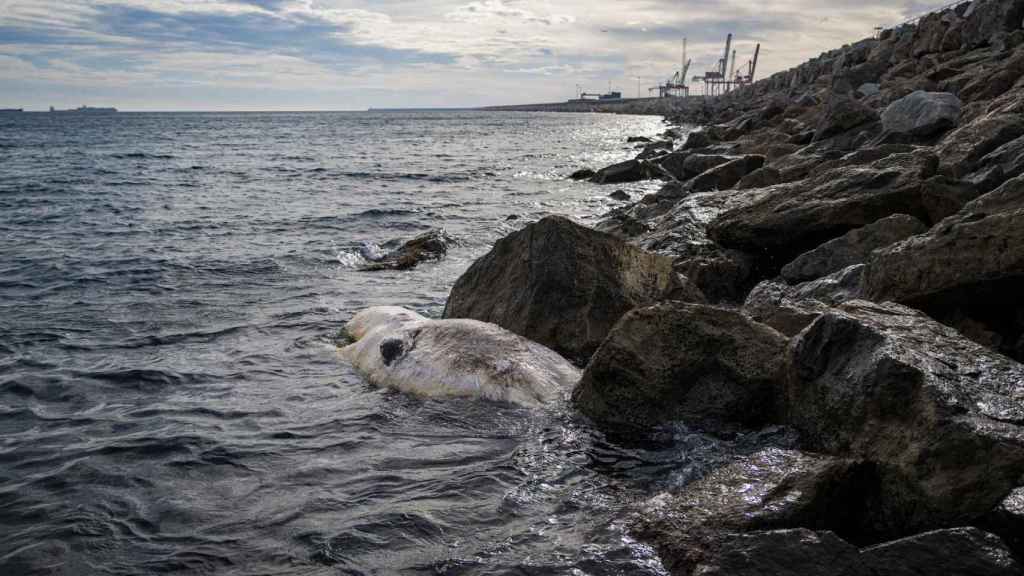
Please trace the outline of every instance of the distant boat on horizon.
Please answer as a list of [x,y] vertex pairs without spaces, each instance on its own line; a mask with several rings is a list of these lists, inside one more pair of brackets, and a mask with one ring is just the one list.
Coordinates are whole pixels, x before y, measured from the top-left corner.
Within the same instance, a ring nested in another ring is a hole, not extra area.
[[85,113],[89,114],[104,113],[115,113],[119,111],[113,107],[92,107],[83,105],[76,109],[62,110],[56,110],[52,105],[49,110],[52,113]]
[[13,109],[15,108],[8,108],[6,109],[0,109],[0,113],[17,113],[24,112],[22,108]]

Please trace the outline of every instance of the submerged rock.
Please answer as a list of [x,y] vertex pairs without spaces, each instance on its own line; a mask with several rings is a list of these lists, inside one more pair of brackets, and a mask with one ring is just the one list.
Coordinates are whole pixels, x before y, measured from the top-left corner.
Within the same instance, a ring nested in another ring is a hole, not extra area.
[[880,490],[876,504],[870,511],[872,525],[881,533],[904,533],[978,519],[998,504],[1017,485],[1024,470],[1024,366],[989,351],[917,311],[896,304],[850,301],[828,311],[803,330],[791,344],[786,421],[796,427],[806,448],[866,460],[878,468]]
[[408,241],[398,248],[383,255],[370,255],[373,261],[361,267],[362,271],[403,270],[413,268],[424,261],[441,259],[446,255],[448,248],[456,241],[444,231],[444,229],[430,231]]
[[772,408],[781,377],[786,338],[769,327],[756,323],[734,310],[697,304],[665,303],[634,310],[622,317],[592,358],[573,396],[576,407],[593,419],[605,425],[645,428],[676,420],[714,431],[756,427],[771,421],[775,415]]
[[577,363],[585,363],[622,315],[634,308],[649,305],[664,299],[699,300],[703,297],[672,269],[672,259],[643,251],[615,237],[576,224],[566,218],[551,216],[499,240],[489,253],[477,260],[455,283],[445,307],[444,318],[470,318],[493,323],[549,347]]
[[585,180],[593,178],[596,174],[596,172],[589,168],[582,168],[572,173],[569,178],[573,180]]

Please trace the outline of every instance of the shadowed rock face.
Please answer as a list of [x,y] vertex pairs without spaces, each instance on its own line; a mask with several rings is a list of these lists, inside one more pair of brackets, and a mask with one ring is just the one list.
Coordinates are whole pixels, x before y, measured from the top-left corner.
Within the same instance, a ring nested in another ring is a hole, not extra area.
[[676,419],[714,432],[759,426],[772,421],[775,416],[773,407],[782,372],[786,338],[771,328],[758,324],[735,310],[696,304],[664,303],[630,312],[619,321],[592,358],[573,394],[574,403],[584,413],[603,424],[646,429]]
[[702,296],[673,270],[671,259],[646,252],[615,237],[580,226],[563,217],[548,217],[496,242],[492,250],[474,263],[454,285],[445,308],[444,318],[470,318],[493,323],[551,348],[577,363],[584,364],[622,315],[634,308],[667,299],[702,300]]
[[408,241],[398,248],[363,266],[360,270],[369,271],[392,270],[404,270],[413,268],[423,261],[438,260],[445,256],[449,246],[455,243],[454,239],[443,230],[433,230]]
[[875,518],[879,531],[899,533],[977,519],[989,511],[1016,485],[1024,471],[1024,366],[963,338],[958,332],[929,319],[919,312],[899,305],[851,301],[825,313],[795,338],[790,348],[791,365],[787,390],[787,420],[798,429],[807,448],[868,460],[879,468],[882,488],[879,511]]
[[[865,296],[874,300],[891,300],[912,305],[949,324],[956,325],[969,335],[1017,359],[1024,360],[1021,338],[1024,334],[1024,232],[1024,176],[1007,182],[999,188],[967,204],[958,214],[943,221],[926,234],[911,238],[871,255],[865,273]],[[964,324],[964,318],[985,326],[988,336],[977,334]]]

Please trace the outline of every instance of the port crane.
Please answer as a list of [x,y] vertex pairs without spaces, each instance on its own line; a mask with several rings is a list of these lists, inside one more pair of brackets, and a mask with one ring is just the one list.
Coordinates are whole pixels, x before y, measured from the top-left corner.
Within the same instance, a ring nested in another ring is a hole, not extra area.
[[657,90],[659,98],[672,97],[685,97],[689,95],[689,88],[686,82],[687,75],[693,60],[687,58],[687,54],[686,37],[682,42],[682,51],[681,68],[677,71],[663,84],[653,87],[649,89],[649,94],[653,94]]
[[732,48],[733,36],[730,32],[727,36],[723,56],[718,61],[716,68],[705,72],[704,76],[694,76],[692,81],[704,83],[704,96],[717,96],[731,91],[736,88],[751,84],[754,80],[760,49],[759,42],[756,46],[753,58],[745,64],[747,72],[746,74],[736,70],[737,51]]

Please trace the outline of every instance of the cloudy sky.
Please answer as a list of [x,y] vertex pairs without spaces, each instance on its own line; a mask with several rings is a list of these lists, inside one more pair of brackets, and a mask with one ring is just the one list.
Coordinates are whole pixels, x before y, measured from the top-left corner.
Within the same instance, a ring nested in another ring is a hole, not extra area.
[[825,50],[871,35],[875,26],[892,25],[949,0],[627,0],[599,2],[579,0],[0,0],[0,106],[39,109],[49,106],[112,105],[127,110],[335,110],[414,106],[468,106],[562,100],[574,96],[577,84],[590,91],[604,91],[610,83],[630,97],[637,93],[637,76],[644,91],[679,68],[681,38],[686,35],[694,73],[712,67],[723,50],[726,32],[735,33],[739,63],[750,59],[755,42],[762,43],[758,77],[793,66]]

